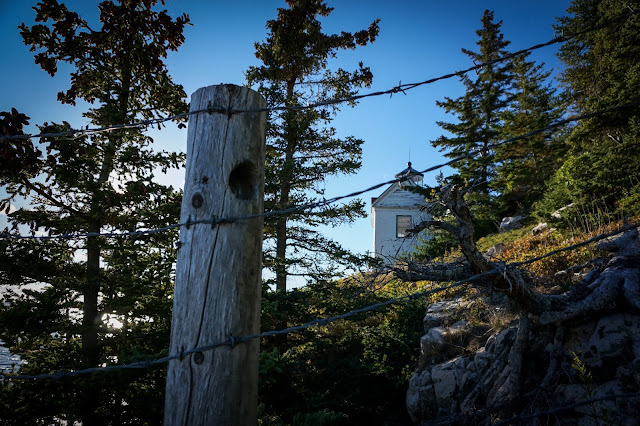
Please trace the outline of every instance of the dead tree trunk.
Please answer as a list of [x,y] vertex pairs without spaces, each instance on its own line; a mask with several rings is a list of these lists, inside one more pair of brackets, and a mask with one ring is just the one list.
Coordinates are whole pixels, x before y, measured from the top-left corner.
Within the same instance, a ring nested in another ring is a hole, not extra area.
[[[446,231],[455,238],[459,245],[463,254],[471,266],[473,273],[478,274],[486,273],[500,267],[499,263],[488,261],[478,250],[475,244],[473,219],[470,211],[464,200],[464,192],[456,185],[450,184],[443,186],[440,190],[438,200],[456,218],[456,224],[433,220],[424,222],[412,231],[416,232],[431,227],[442,229]],[[505,270],[501,273],[490,274],[485,281],[491,285],[493,289],[505,293],[524,308],[530,308],[535,304],[536,298],[532,291],[528,287],[522,274],[517,271],[509,271]]]

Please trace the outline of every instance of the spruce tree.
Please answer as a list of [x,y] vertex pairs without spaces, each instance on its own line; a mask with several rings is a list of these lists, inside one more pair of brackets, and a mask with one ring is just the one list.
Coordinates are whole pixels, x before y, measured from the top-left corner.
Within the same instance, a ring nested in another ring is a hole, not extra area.
[[[256,44],[256,56],[263,64],[248,68],[246,75],[249,85],[256,85],[271,107],[297,106],[354,95],[360,87],[371,85],[372,77],[370,69],[362,64],[354,71],[328,69],[328,62],[342,50],[351,50],[374,41],[379,31],[377,19],[366,29],[354,33],[324,34],[319,17],[328,17],[333,10],[321,0],[287,0],[288,8],[278,10],[278,18],[267,22],[268,35],[265,41]],[[361,165],[361,140],[353,137],[338,138],[330,123],[338,109],[336,105],[319,108],[271,112],[267,137],[265,191],[265,210],[276,210],[315,201],[324,195],[323,183],[326,177],[355,173]],[[319,211],[299,213],[287,216],[280,216],[265,222],[265,247],[264,264],[275,272],[276,290],[285,291],[288,275],[301,275],[311,279],[327,279],[333,276],[337,265],[350,265],[359,259],[335,242],[323,236],[316,228],[323,224],[336,225],[354,220],[365,215],[362,200],[357,200],[337,206],[329,206]]]
[[[27,374],[126,362],[144,356],[156,356],[168,345],[175,235],[168,233],[126,240],[98,237],[79,239],[42,241],[4,240],[0,263],[2,284],[23,285],[30,283],[44,284],[43,290],[10,294],[0,312],[4,327],[0,336],[14,351],[29,362],[20,371]],[[0,179],[9,197],[2,201],[5,207],[18,198],[25,198],[30,205],[9,215],[14,232],[24,232],[26,226],[34,231],[54,234],[98,232],[160,227],[178,221],[180,193],[155,181],[153,173],[182,165],[184,154],[152,150],[152,140],[138,128],[121,129],[76,137],[45,137],[37,143],[4,139],[0,149]],[[189,21],[186,15],[173,19],[164,10],[155,10],[156,0],[103,1],[100,5],[100,28],[92,28],[83,18],[55,0],[44,0],[35,7],[37,25],[19,27],[25,43],[35,54],[35,61],[47,74],[56,75],[59,64],[71,65],[70,86],[57,95],[61,103],[74,105],[80,99],[92,105],[84,115],[94,127],[110,126],[172,115],[186,110],[184,89],[171,80],[163,60],[169,51],[175,50],[184,42],[183,29]],[[11,386],[15,396],[27,409],[14,413],[17,423],[51,422],[55,419],[88,424],[117,423],[161,420],[158,393],[164,389],[164,374],[156,371],[112,376],[86,376],[69,383],[61,382],[27,383]],[[29,121],[15,110],[2,116],[4,134],[16,134]],[[44,123],[39,129],[45,133],[69,130],[68,123]]]
[[[589,29],[597,25],[614,20],[596,31],[588,32],[570,40],[561,47],[558,57],[564,62],[564,68],[560,77],[572,109],[579,114],[589,113],[640,100],[640,18],[631,12],[640,9],[640,1],[622,2],[611,0],[574,0],[567,11],[568,15],[559,19],[558,31],[573,33]],[[567,141],[570,154],[554,179],[555,183],[547,197],[549,201],[548,211],[570,202],[597,202],[611,210],[621,207],[638,213],[640,202],[640,116],[637,106],[585,120],[573,127]]]
[[[444,101],[439,101],[435,103],[457,118],[455,123],[440,122],[436,123],[453,136],[442,136],[431,143],[445,152],[445,156],[452,158],[474,152],[479,153],[474,157],[463,160],[453,165],[458,171],[457,178],[476,190],[488,194],[491,181],[494,175],[494,162],[492,158],[493,150],[489,149],[490,144],[496,142],[502,127],[501,114],[508,104],[507,92],[512,79],[509,62],[499,62],[477,69],[477,77],[466,75],[460,78],[466,89],[465,95],[455,99],[446,97]],[[502,21],[495,23],[493,11],[486,10],[481,20],[483,28],[476,31],[478,38],[478,52],[462,48],[462,52],[477,64],[484,63],[498,59],[508,53],[505,49],[511,43],[505,40],[501,30]]]
[[[466,89],[465,94],[455,99],[446,97],[444,101],[436,101],[437,105],[456,117],[456,122],[436,122],[452,136],[443,135],[430,143],[444,152],[446,157],[454,158],[475,152],[473,157],[462,160],[452,165],[458,172],[447,180],[466,186],[469,190],[467,194],[467,200],[473,211],[479,237],[494,230],[494,224],[498,219],[490,206],[493,200],[490,188],[495,175],[495,167],[494,150],[490,148],[491,144],[497,142],[502,130],[502,114],[509,103],[508,92],[512,79],[510,69],[511,65],[507,62],[498,62],[478,68],[476,76],[466,75],[460,78]],[[503,22],[494,22],[494,13],[486,9],[481,20],[482,28],[476,31],[479,38],[477,52],[467,49],[461,49],[474,63],[478,64],[496,60],[507,54],[506,48],[510,42],[505,40],[500,28]]]
[[[555,128],[527,138],[514,141],[495,148],[496,175],[492,183],[492,189],[498,193],[497,202],[502,215],[526,214],[531,211],[532,205],[542,197],[547,182],[560,165],[566,147],[559,137],[559,129]],[[512,62],[513,83],[510,91],[508,108],[501,115],[503,126],[500,133],[500,139],[504,140],[546,127],[561,117],[563,109],[559,99],[548,81],[550,72],[544,70],[544,64],[537,65],[534,61],[527,61],[528,54],[515,57]]]

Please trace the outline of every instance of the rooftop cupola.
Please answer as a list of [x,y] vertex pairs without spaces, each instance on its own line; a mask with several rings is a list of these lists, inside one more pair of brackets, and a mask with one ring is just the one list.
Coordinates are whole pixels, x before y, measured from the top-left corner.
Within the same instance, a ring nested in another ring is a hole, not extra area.
[[407,162],[407,168],[396,174],[395,177],[397,179],[407,179],[399,183],[400,186],[421,185],[423,180],[424,175],[420,173],[416,170],[412,168],[412,162]]

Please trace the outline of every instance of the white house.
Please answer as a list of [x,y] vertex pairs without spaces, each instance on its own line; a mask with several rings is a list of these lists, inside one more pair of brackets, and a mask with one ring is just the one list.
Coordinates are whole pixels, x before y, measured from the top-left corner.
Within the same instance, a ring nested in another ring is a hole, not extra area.
[[425,197],[407,189],[411,186],[423,186],[423,175],[411,167],[410,161],[407,168],[395,175],[396,179],[407,178],[407,180],[394,183],[377,198],[372,198],[371,215],[371,220],[373,228],[373,250],[374,256],[382,258],[383,262],[388,264],[401,255],[410,253],[415,250],[416,242],[414,236],[409,236],[407,231],[430,217],[426,212],[421,211],[421,207],[425,205]]

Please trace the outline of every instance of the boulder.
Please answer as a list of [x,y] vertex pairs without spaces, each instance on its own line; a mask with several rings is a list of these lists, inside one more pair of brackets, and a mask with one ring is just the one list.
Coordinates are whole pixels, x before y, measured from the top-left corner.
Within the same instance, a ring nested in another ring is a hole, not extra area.
[[440,344],[444,343],[444,338],[447,333],[447,329],[444,327],[434,327],[428,330],[427,334],[423,335],[420,342],[423,354],[426,348],[430,345]]
[[504,232],[509,231],[515,229],[521,228],[522,226],[521,221],[525,218],[522,216],[515,216],[513,217],[506,217],[502,219],[500,226],[500,232]]
[[406,406],[411,420],[416,423],[420,421],[426,413],[438,413],[438,406],[432,381],[430,368],[415,373],[411,376],[409,383],[406,400]]
[[431,371],[431,375],[438,406],[447,411],[456,406],[456,397],[460,392],[464,384],[463,379],[466,369],[468,361],[465,357],[459,357],[441,364],[435,365]]
[[462,308],[464,304],[459,300],[446,300],[434,303],[433,303],[428,306],[423,320],[423,325],[426,332],[433,327],[437,327],[447,322],[453,313]]
[[503,243],[498,243],[492,247],[485,253],[484,254],[485,259],[489,260],[493,258],[504,251],[505,247]]
[[462,333],[469,329],[467,322],[462,320],[453,324],[449,327],[434,327],[428,330],[427,334],[423,335],[421,339],[421,347],[422,353],[431,346],[445,343],[445,338],[453,335]]
[[533,228],[531,232],[532,232],[533,235],[538,235],[543,233],[549,230],[550,229],[547,223],[545,222],[541,223],[540,223]]
[[[439,416],[444,416],[461,411],[468,413],[473,412],[476,408],[476,401],[486,396],[485,384],[490,384],[496,375],[500,373],[506,361],[506,355],[510,346],[515,338],[516,328],[508,328],[493,336],[488,340],[486,345],[473,355],[465,356],[460,356],[448,361],[430,366],[413,374],[410,380],[406,400],[407,409],[412,420],[417,423],[422,423]],[[469,325],[464,321],[460,321],[447,328],[438,327],[451,332],[465,330]]]

